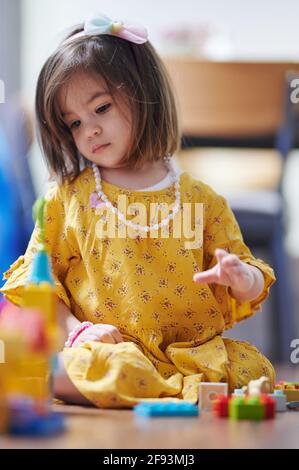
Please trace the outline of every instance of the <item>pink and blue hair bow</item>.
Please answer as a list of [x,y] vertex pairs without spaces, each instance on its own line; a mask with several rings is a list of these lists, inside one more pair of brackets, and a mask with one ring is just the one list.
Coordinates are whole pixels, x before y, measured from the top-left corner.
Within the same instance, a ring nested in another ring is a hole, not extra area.
[[134,43],[138,44],[142,44],[148,41],[148,34],[146,28],[140,25],[134,24],[126,24],[122,22],[112,20],[108,17],[100,13],[99,15],[92,17],[85,22],[84,27],[84,31],[78,33],[70,37],[67,41],[72,40],[79,37],[95,35],[100,35],[104,34],[116,36]]

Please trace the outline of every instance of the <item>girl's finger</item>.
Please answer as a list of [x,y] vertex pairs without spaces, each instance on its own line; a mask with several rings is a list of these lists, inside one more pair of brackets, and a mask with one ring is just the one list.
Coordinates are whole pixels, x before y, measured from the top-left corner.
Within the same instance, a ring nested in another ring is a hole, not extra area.
[[196,273],[193,277],[193,281],[199,283],[211,283],[217,281],[217,276],[213,267],[212,269],[198,273]]
[[[115,340],[116,343],[123,342],[123,339],[121,334],[118,329],[112,326],[109,326],[108,330],[111,335],[112,335]],[[108,325],[104,325],[104,327],[107,326],[108,328]]]
[[220,262],[220,261],[226,256],[230,254],[226,251],[222,249],[219,249],[219,248],[215,250],[215,255],[218,261]]
[[107,331],[103,331],[99,334],[98,339],[98,341],[105,343],[117,344],[113,336]]
[[102,324],[104,325],[99,324],[98,327],[103,330],[106,330],[114,339],[115,343],[123,342],[123,338],[121,334],[118,329],[110,325],[108,325]]
[[238,267],[242,266],[242,264],[239,258],[235,255],[232,255],[230,254],[225,257],[223,257],[222,262],[222,266],[227,267]]
[[239,276],[240,275],[245,274],[245,273],[242,266],[238,265],[232,265],[228,264],[227,266],[226,264],[222,266],[222,268],[228,276],[235,275]]
[[97,341],[98,339],[99,338],[95,335],[82,335],[82,337],[80,336],[75,340],[72,346],[75,347],[77,347],[83,344],[88,341]]
[[118,343],[123,342],[123,338],[121,334],[118,329],[114,329],[116,330],[113,330],[111,334],[112,334],[113,338],[114,338],[116,343]]

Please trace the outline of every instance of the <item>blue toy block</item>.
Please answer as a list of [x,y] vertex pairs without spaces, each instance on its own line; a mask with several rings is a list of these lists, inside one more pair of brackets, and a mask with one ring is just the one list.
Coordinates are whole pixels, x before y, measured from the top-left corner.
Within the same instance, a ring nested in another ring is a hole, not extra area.
[[185,417],[193,417],[199,415],[199,410],[197,406],[193,404],[186,402],[180,402],[174,403],[168,402],[164,403],[158,402],[141,403],[134,407],[135,414],[141,417],[176,417],[180,416]]
[[58,413],[52,413],[46,416],[39,416],[34,413],[30,416],[28,412],[25,420],[19,422],[16,420],[9,423],[8,429],[10,434],[17,436],[26,436],[39,437],[50,436],[54,435],[59,434],[65,431],[65,425],[64,416]]
[[288,402],[286,405],[288,409],[293,410],[297,410],[298,412],[299,408],[299,401],[294,401],[292,402]]
[[276,389],[273,394],[269,394],[269,397],[273,398],[275,402],[276,406],[276,412],[282,412],[286,411],[286,404],[287,400],[286,396],[283,392],[282,390]]
[[241,397],[239,396],[244,397],[245,395],[244,390],[239,388],[240,389],[234,389],[232,396],[235,397]]
[[44,415],[40,415],[37,411],[33,409],[33,404],[31,399],[22,399],[12,400],[9,404],[9,411],[8,432],[13,435],[20,436],[27,436],[38,437],[55,435],[65,431],[65,424],[64,415],[58,413],[50,412]]

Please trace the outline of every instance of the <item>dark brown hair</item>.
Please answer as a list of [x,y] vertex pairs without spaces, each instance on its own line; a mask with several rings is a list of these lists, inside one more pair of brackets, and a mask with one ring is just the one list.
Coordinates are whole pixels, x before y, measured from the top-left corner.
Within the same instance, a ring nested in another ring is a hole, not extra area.
[[[68,126],[64,123],[57,99],[59,90],[68,83],[76,72],[90,73],[101,77],[105,81],[110,94],[115,98],[120,94],[128,101],[132,116],[132,132],[130,150],[121,163],[138,169],[144,161],[155,161],[175,152],[179,146],[179,134],[177,112],[173,94],[165,67],[155,50],[149,41],[139,45],[111,35],[77,37],[67,42],[62,42],[55,52],[49,57],[42,69],[38,78],[36,93],[36,111],[38,139],[51,175],[60,181],[71,180],[77,177],[81,170],[89,164],[88,160],[80,155]],[[69,34],[66,39],[83,30],[81,24]]]

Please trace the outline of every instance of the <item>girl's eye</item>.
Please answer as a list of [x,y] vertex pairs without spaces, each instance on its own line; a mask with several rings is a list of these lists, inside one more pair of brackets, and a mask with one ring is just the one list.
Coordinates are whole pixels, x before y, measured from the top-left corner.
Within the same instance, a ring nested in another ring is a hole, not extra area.
[[78,128],[80,124],[80,121],[74,121],[70,126],[70,128],[71,130],[75,128]]
[[105,113],[111,106],[111,104],[109,103],[98,107],[96,110],[97,113]]
[[[107,103],[107,104],[100,106],[96,109],[96,113],[102,114],[108,111],[111,106],[111,103]],[[72,123],[71,124],[69,128],[71,129],[69,130],[73,130],[79,127],[80,125],[80,121],[77,120]]]

